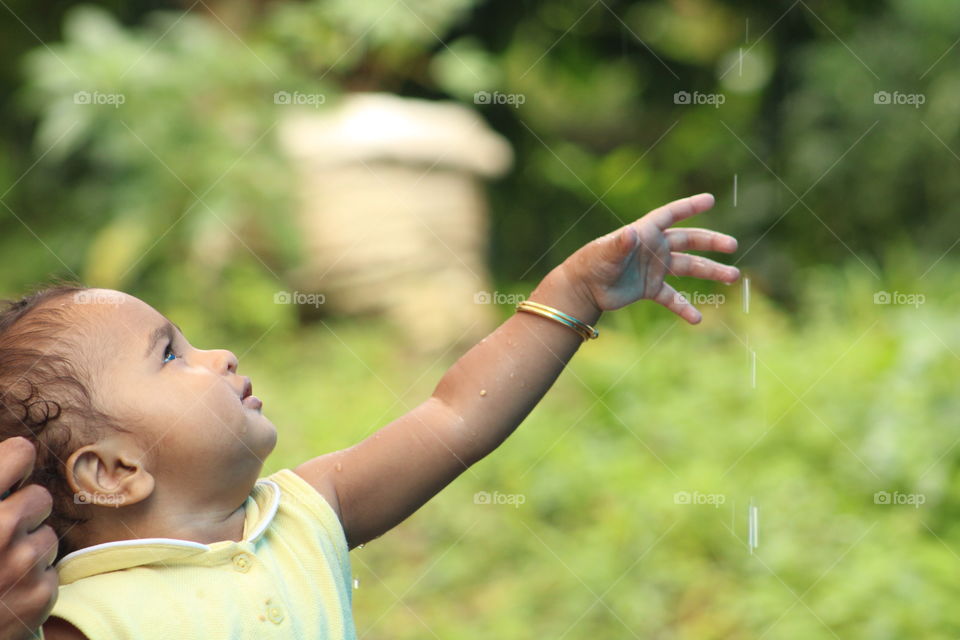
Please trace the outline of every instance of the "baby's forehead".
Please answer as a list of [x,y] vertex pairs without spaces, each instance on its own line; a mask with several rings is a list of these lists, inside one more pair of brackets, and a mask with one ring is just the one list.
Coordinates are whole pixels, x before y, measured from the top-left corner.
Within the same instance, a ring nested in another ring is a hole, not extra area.
[[165,317],[146,303],[134,296],[122,292],[105,289],[92,289],[84,292],[85,296],[75,295],[69,310],[75,317],[79,328],[78,335],[82,341],[95,348],[127,351],[129,349],[144,349],[153,332],[168,322]]

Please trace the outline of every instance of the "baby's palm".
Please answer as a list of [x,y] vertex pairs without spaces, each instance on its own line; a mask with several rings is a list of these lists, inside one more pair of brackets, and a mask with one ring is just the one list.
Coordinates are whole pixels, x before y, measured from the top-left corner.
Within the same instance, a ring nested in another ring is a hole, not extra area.
[[696,277],[730,283],[739,279],[739,270],[703,257],[682,253],[686,250],[732,252],[736,250],[737,242],[733,237],[705,229],[693,228],[669,228],[675,223],[713,207],[714,199],[710,194],[702,194],[672,202],[652,211],[641,218],[588,244],[572,256],[581,280],[596,306],[602,310],[615,310],[641,299],[652,299],[692,323],[700,321],[700,313],[663,279],[668,275]]

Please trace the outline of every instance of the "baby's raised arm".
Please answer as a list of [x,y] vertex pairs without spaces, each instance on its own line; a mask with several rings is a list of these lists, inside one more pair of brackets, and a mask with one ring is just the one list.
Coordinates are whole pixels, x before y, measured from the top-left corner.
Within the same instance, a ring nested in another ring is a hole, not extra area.
[[[340,517],[350,548],[374,538],[399,524],[470,466],[501,445],[541,399],[582,342],[581,334],[566,325],[531,313],[516,313],[458,360],[442,378],[430,398],[352,447],[313,459],[295,470],[328,498]],[[527,299],[560,311],[592,326],[604,310],[615,310],[641,299],[653,299],[692,323],[700,322],[700,313],[663,280],[666,275],[689,276],[731,283],[738,279],[738,269],[683,252],[688,250],[733,252],[738,244],[733,237],[704,229],[669,227],[713,206],[713,196],[702,194],[670,203],[621,228],[585,245],[552,271],[541,282]]]

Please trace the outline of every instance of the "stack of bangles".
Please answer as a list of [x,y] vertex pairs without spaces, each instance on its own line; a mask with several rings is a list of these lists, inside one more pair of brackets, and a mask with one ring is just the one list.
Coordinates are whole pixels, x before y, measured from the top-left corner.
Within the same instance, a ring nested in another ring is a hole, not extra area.
[[551,319],[572,329],[578,333],[584,341],[597,338],[600,332],[593,327],[566,314],[556,309],[533,301],[526,300],[519,303],[516,308],[517,311],[524,311]]

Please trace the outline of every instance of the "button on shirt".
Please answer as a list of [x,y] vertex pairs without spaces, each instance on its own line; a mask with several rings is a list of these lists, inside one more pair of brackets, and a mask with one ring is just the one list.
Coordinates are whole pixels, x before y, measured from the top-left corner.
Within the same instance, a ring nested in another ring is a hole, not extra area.
[[304,638],[356,639],[352,613],[351,567],[345,535],[335,512],[322,495],[291,470],[285,469],[257,482],[246,503],[243,541],[222,541],[208,545],[176,539],[138,539],[101,544],[66,555],[57,565],[61,584],[59,598],[51,615],[70,621],[89,638],[96,640],[118,639],[189,638],[217,639]]
[[239,553],[232,558],[234,567],[238,572],[245,573],[249,570],[252,564],[252,560],[250,555],[246,553]]

